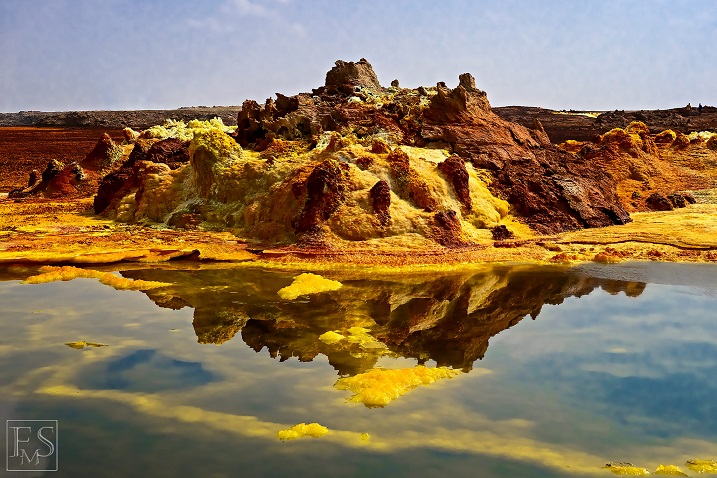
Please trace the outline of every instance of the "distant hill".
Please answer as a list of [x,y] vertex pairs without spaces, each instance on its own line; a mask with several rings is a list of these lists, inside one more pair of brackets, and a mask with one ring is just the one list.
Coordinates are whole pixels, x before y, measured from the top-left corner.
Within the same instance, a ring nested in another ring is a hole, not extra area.
[[623,128],[633,121],[640,121],[646,124],[652,133],[656,134],[668,129],[685,133],[696,131],[717,131],[717,108],[709,106],[702,107],[701,114],[697,107],[686,107],[661,110],[644,110],[626,111],[622,110],[606,111],[558,111],[536,107],[517,106],[493,107],[493,112],[505,120],[517,123],[527,127],[532,127],[535,120],[539,120],[553,143],[560,143],[569,139],[581,141],[588,141],[614,128]]
[[[644,121],[653,133],[658,133],[666,129],[671,129],[685,133],[693,131],[717,131],[717,107],[704,106],[701,115],[696,107],[689,108],[685,107],[664,110],[614,111],[559,111],[527,106],[492,107],[493,112],[504,119],[531,128],[535,119],[539,120],[553,143],[559,143],[569,139],[584,141],[593,139],[596,135],[603,134],[613,128],[626,126],[633,121]],[[162,124],[166,119],[185,120],[197,119],[206,120],[215,117],[220,117],[226,125],[236,125],[240,106],[184,107],[172,110],[141,110],[45,112],[35,111],[23,111],[16,113],[0,113],[0,126],[69,127],[80,127],[119,129],[130,126],[134,129],[143,129],[158,124]]]
[[32,111],[23,111],[15,113],[0,113],[0,126],[68,127],[81,127],[119,129],[126,127],[130,127],[134,129],[144,129],[154,125],[161,124],[167,119],[182,120],[187,121],[193,119],[207,120],[216,117],[221,118],[226,125],[236,125],[239,106],[215,106],[211,107],[200,106],[196,107],[184,107],[172,110],[142,110],[110,111],[103,110],[93,111],[48,112]]

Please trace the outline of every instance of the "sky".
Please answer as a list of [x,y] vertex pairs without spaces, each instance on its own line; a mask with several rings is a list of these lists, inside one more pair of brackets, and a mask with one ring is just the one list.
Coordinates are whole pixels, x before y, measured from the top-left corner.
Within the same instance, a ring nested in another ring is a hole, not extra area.
[[493,106],[522,105],[561,109],[593,110],[670,108],[693,104],[717,105],[717,2],[710,0],[546,0],[351,0],[0,0],[0,112],[111,109],[156,109],[186,106],[240,105],[246,98],[262,102],[277,92],[291,95],[324,85],[325,74],[338,59],[352,61],[367,58],[385,87],[395,78],[405,87],[431,86],[442,80],[449,86],[457,85],[460,73],[471,72]]

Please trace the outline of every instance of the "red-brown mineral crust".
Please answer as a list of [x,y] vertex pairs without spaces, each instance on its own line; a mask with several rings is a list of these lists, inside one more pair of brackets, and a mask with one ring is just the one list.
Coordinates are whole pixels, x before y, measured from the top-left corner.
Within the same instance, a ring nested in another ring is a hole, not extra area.
[[92,150],[87,155],[82,162],[82,166],[86,168],[91,168],[97,170],[107,165],[108,157],[110,151],[115,145],[108,133],[103,133],[98,142]]
[[509,202],[531,227],[542,233],[551,233],[586,227],[599,227],[630,222],[629,215],[623,208],[616,193],[615,184],[609,175],[569,153],[563,152],[545,142],[544,133],[504,121],[492,113],[485,93],[476,89],[470,75],[461,75],[461,84],[451,91],[440,84],[428,110],[424,114],[425,121],[422,133],[426,139],[449,142],[456,153],[472,161],[475,166],[493,171],[494,179],[490,189]]
[[456,212],[452,210],[437,212],[434,217],[434,226],[432,232],[432,238],[438,243],[449,248],[457,248],[469,246],[471,243],[462,238],[462,228]]
[[387,226],[390,222],[391,218],[389,209],[391,200],[390,195],[391,191],[389,185],[386,181],[382,180],[376,183],[371,189],[369,193],[374,213],[382,226]]
[[109,174],[103,178],[96,195],[94,201],[94,209],[96,214],[100,214],[118,199],[122,197],[121,191],[127,191],[134,187],[136,182],[136,176],[132,167],[126,165],[132,161],[130,158],[120,169]]
[[305,182],[306,199],[302,211],[292,222],[293,229],[298,233],[314,232],[320,224],[327,220],[339,207],[346,199],[348,176],[348,168],[346,164],[338,162],[332,159],[328,159],[315,167]]
[[408,155],[402,150],[397,148],[388,155],[387,160],[390,166],[391,173],[396,189],[396,194],[400,197],[413,203],[414,205],[427,211],[435,211],[437,207],[437,201],[431,194],[426,184],[416,173],[411,167]]
[[465,165],[465,161],[456,155],[452,155],[444,161],[438,165],[439,170],[445,175],[452,185],[459,201],[465,206],[466,210],[470,211],[472,207],[472,202],[468,183],[469,179],[469,175]]
[[146,153],[145,160],[157,163],[165,163],[172,169],[177,169],[183,164],[189,162],[189,141],[184,141],[174,138],[169,138],[157,142],[153,144]]
[[646,200],[646,205],[651,209],[655,211],[666,211],[673,210],[674,206],[672,202],[667,198],[661,194],[656,192],[650,195]]

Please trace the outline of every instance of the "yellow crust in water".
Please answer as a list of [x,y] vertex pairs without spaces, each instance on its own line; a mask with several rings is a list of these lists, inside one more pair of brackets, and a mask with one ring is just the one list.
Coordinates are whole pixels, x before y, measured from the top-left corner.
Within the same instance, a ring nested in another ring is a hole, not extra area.
[[282,440],[290,440],[308,437],[318,438],[328,433],[329,429],[326,427],[314,422],[309,424],[303,423],[298,424],[286,429],[281,430],[277,433],[277,437]]
[[657,468],[654,474],[659,475],[682,476],[690,476],[685,473],[681,471],[680,467],[673,465],[664,465],[660,464]]
[[704,460],[696,459],[694,460],[690,460],[686,462],[687,467],[691,470],[698,473],[702,473],[717,474],[717,461],[713,460]]
[[428,385],[442,379],[451,378],[462,372],[445,367],[428,368],[424,366],[417,366],[412,368],[400,369],[374,369],[367,372],[350,377],[340,379],[335,383],[334,387],[340,390],[349,390],[355,393],[349,400],[355,402],[360,402],[369,407],[382,407],[419,386]]
[[293,300],[302,295],[313,294],[317,293],[337,290],[343,286],[340,282],[328,279],[316,274],[308,273],[303,273],[296,277],[290,285],[279,290],[278,294],[282,299]]
[[153,281],[135,280],[119,277],[111,273],[87,269],[83,269],[71,266],[64,266],[60,267],[52,266],[44,266],[39,269],[41,274],[29,277],[21,282],[27,284],[37,284],[58,281],[68,281],[77,278],[98,278],[102,284],[108,285],[118,290],[145,290],[168,286],[172,284]]
[[345,336],[337,332],[333,331],[329,331],[319,336],[319,340],[320,340],[328,345],[332,345],[339,342],[345,338]]
[[620,465],[622,464],[611,464],[605,467],[615,475],[628,476],[644,476],[650,474],[648,470],[644,468],[633,466],[629,464]]

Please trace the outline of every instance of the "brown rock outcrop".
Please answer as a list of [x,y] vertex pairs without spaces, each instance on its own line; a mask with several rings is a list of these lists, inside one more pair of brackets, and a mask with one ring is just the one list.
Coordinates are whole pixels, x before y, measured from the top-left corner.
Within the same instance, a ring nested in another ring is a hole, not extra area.
[[411,167],[408,155],[402,150],[397,148],[388,155],[387,159],[389,164],[397,195],[402,198],[411,202],[416,206],[430,212],[435,211],[437,207],[437,201],[431,194],[426,184],[416,173]]
[[[94,198],[93,204],[94,210],[96,214],[101,214],[111,205],[116,204],[116,200],[122,197],[121,191],[125,190],[129,190],[136,185],[136,177],[132,166],[124,165],[120,169],[105,176],[100,183],[97,193]],[[131,161],[130,159],[126,164]]]
[[362,58],[357,62],[347,62],[340,60],[336,61],[334,66],[326,75],[325,85],[328,87],[334,87],[343,93],[349,94],[354,92],[356,88],[366,87],[364,88],[382,89],[378,79],[372,67],[366,59]]
[[146,157],[142,159],[157,163],[165,163],[172,169],[177,169],[183,164],[189,162],[189,141],[184,141],[174,138],[169,138],[152,144],[146,153]]
[[348,168],[346,164],[330,159],[317,165],[308,177],[305,184],[306,197],[302,211],[292,222],[292,226],[297,233],[315,232],[318,226],[330,217],[346,199],[348,176]]
[[686,199],[682,194],[678,193],[672,193],[667,196],[667,198],[672,204],[675,208],[681,208],[686,207],[688,203]]
[[450,143],[457,154],[470,160],[475,167],[491,170],[495,179],[490,188],[498,195],[508,200],[531,227],[542,233],[550,233],[586,227],[599,227],[630,222],[629,216],[622,206],[615,190],[616,185],[609,175],[569,154],[558,150],[552,146],[544,146],[545,142],[539,130],[529,130],[519,125],[506,122],[492,113],[484,92],[472,88],[470,81],[464,79],[456,89],[451,90],[439,85],[430,106],[425,112],[422,133],[426,139]]
[[381,180],[372,187],[369,193],[373,210],[379,222],[383,226],[387,226],[390,222],[391,218],[389,209],[390,205],[390,194],[391,192],[389,184],[385,181]]
[[716,135],[709,138],[706,143],[706,147],[712,150],[717,150],[717,135]]
[[472,245],[462,237],[462,228],[456,212],[452,210],[437,212],[434,217],[434,226],[432,230],[432,238],[438,243],[447,248],[458,248]]
[[501,241],[515,237],[514,234],[504,225],[500,225],[491,229],[492,238],[497,241]]
[[438,169],[445,175],[452,185],[459,201],[465,206],[466,210],[471,210],[472,206],[472,202],[468,182],[470,177],[465,165],[465,161],[456,155],[452,155],[444,161],[438,165]]
[[92,150],[87,155],[83,160],[81,164],[85,167],[97,170],[110,165],[110,152],[116,146],[109,135],[108,133],[103,133],[98,142]]
[[56,198],[63,197],[75,197],[82,194],[79,190],[82,183],[87,177],[84,170],[77,162],[73,162],[66,166],[58,160],[53,159],[48,162],[46,167],[41,174],[34,169],[30,174],[27,188],[21,189],[14,189],[9,193],[9,197],[14,198],[21,198],[31,196],[39,195]]
[[646,200],[646,205],[651,209],[655,211],[669,211],[674,209],[673,203],[667,198],[661,194],[656,192],[650,195]]

